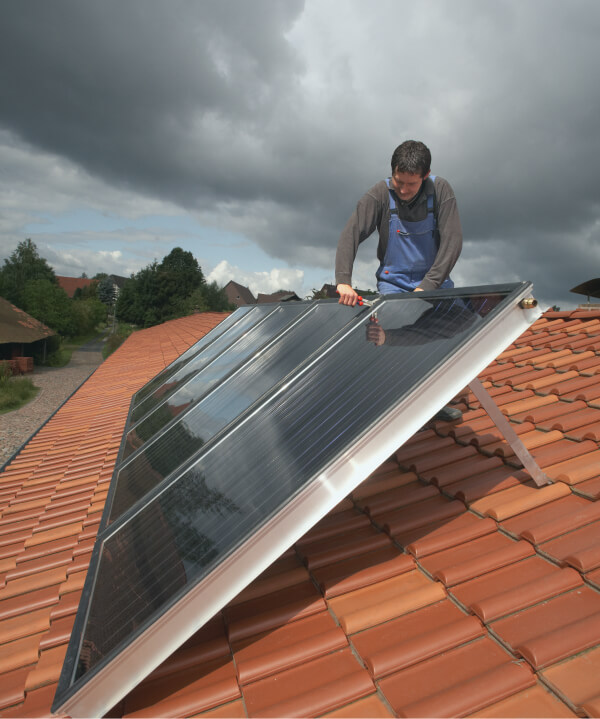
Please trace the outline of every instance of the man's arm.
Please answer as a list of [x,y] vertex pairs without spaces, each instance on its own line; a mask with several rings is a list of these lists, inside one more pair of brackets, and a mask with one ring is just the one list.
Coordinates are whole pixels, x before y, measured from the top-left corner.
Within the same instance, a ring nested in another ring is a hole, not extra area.
[[369,237],[378,226],[381,219],[381,202],[376,195],[377,184],[361,198],[343,230],[338,241],[335,264],[335,273],[337,289],[342,304],[355,305],[358,297],[351,286],[353,265],[358,249],[359,244]]
[[455,196],[450,184],[442,178],[436,178],[435,183],[437,210],[437,218],[440,241],[439,248],[434,263],[421,282],[417,289],[422,290],[437,289],[446,280],[457,261],[462,249],[462,230]]

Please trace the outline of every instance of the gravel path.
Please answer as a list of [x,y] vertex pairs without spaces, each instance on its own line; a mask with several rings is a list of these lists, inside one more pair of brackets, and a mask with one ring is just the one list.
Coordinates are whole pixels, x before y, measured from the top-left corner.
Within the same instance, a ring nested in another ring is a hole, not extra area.
[[49,418],[72,393],[76,390],[103,361],[101,352],[104,340],[99,338],[82,346],[73,353],[69,364],[61,368],[35,367],[33,374],[27,375],[40,390],[35,398],[20,409],[0,415],[0,469],[12,456]]

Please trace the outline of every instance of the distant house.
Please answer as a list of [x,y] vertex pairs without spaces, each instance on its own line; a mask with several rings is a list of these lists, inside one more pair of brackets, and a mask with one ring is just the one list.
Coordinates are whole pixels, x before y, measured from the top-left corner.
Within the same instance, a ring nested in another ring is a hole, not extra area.
[[97,280],[81,277],[77,278],[56,275],[59,285],[67,294],[72,299],[77,289],[83,289],[88,287]]
[[296,301],[300,301],[301,299],[295,292],[291,291],[280,290],[280,291],[270,294],[265,294],[259,293],[256,302],[257,304],[279,302]]
[[[79,289],[81,290],[88,287],[93,283],[97,283],[98,279],[80,278],[76,278],[56,275],[60,287],[65,291],[70,298],[74,297],[76,291]],[[128,278],[112,274],[108,274],[108,278],[112,280],[116,296],[124,285]]]
[[587,303],[579,304],[579,309],[597,309],[600,307],[600,303],[591,301],[591,298],[600,299],[600,278],[594,278],[583,283],[571,289],[570,292],[587,296]]
[[256,304],[256,299],[248,288],[232,280],[233,281],[228,282],[224,289],[229,302],[237,307],[252,304]]
[[[0,360],[9,360],[16,361],[20,358],[31,357],[34,349],[34,343],[39,342],[55,334],[53,330],[4,299],[0,297]],[[17,361],[16,371],[24,371]]]
[[336,285],[329,284],[325,283],[319,292],[319,298],[325,299],[326,298],[338,298],[339,296],[336,289]]
[[124,284],[126,283],[129,278],[111,274],[107,276],[112,280],[118,294],[119,290],[123,288]]

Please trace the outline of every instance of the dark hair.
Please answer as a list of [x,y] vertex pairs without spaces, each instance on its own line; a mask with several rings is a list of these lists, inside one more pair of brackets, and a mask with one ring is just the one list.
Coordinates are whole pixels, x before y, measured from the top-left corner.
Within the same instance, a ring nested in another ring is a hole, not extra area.
[[392,174],[396,171],[414,174],[419,174],[422,178],[430,172],[431,160],[431,154],[429,149],[422,142],[410,140],[404,142],[395,149],[391,160]]

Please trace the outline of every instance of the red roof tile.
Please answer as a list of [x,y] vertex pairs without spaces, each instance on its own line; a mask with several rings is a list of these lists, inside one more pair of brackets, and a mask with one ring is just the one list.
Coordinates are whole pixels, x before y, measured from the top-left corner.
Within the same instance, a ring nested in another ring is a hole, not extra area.
[[548,718],[571,717],[578,716],[542,685],[538,683],[534,686],[507,698],[469,716],[489,719],[509,717],[544,717]]
[[[598,432],[600,417],[600,320],[588,314],[550,312],[479,376],[554,484],[535,488],[468,387],[454,400],[466,409],[462,423],[437,422],[417,434],[376,472],[131,693],[113,710],[116,716],[245,716],[281,714],[348,716],[438,715],[502,716],[600,714],[598,683],[600,660],[600,451]],[[0,708],[3,716],[47,716],[112,472],[132,393],[223,317],[214,313],[176,320],[132,335],[26,446],[0,476]]]
[[262,678],[276,674],[284,670],[346,647],[348,643],[346,635],[326,611],[281,627],[273,631],[238,642],[232,645],[240,685],[245,685]]
[[418,569],[400,575],[328,600],[328,605],[348,635],[354,633],[440,600],[446,596],[444,589],[439,583],[431,581]]
[[489,638],[485,637],[433,657],[383,679],[379,683],[381,690],[398,716],[417,717],[462,716],[505,698],[535,684],[535,675],[527,666],[514,662],[512,657]]
[[287,670],[243,687],[243,694],[249,717],[314,716],[339,707],[351,701],[372,693],[375,687],[368,673],[359,663],[348,648],[305,663],[299,667]]
[[598,676],[600,676],[600,647],[598,647],[545,670],[541,674],[544,679],[575,711],[583,713],[589,716],[597,716],[600,699],[600,688],[598,682]]
[[543,668],[598,644],[598,632],[600,632],[600,595],[590,588],[583,586],[505,618],[492,623],[491,630],[517,654],[525,658],[535,670]]
[[352,643],[361,658],[373,676],[378,679],[458,646],[481,636],[485,633],[484,627],[476,618],[465,615],[449,600],[445,599],[429,606],[359,633],[352,637]]
[[531,556],[522,560],[456,585],[451,590],[451,594],[463,605],[487,623],[510,613],[526,608],[583,584],[580,574],[570,569],[560,569],[536,556]]

